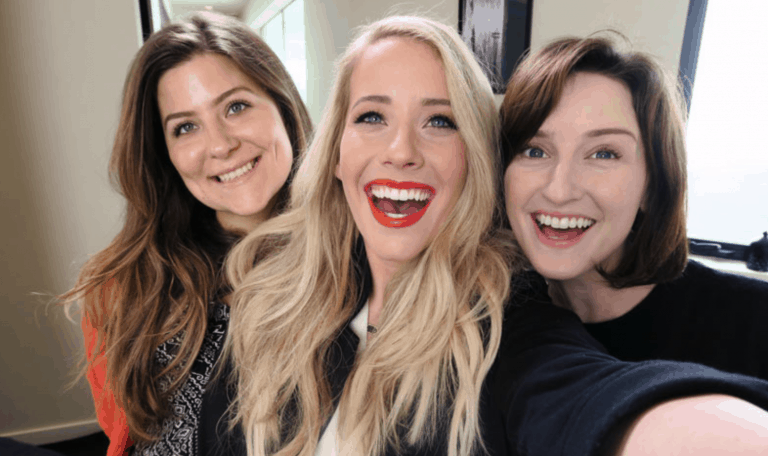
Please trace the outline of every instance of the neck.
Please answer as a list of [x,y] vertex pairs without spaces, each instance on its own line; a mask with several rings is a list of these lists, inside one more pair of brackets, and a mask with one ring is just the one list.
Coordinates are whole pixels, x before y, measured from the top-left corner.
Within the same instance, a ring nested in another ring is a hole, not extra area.
[[237,235],[244,236],[251,232],[258,226],[269,218],[271,213],[271,206],[269,210],[265,210],[255,214],[244,216],[233,214],[228,212],[218,211],[216,215],[217,220],[224,230]]
[[381,312],[383,308],[384,296],[384,291],[390,280],[400,265],[399,263],[394,263],[376,258],[370,257],[368,259],[370,266],[371,274],[373,281],[373,289],[368,301],[368,324],[375,326],[378,324]]
[[549,280],[549,293],[557,305],[568,308],[578,315],[583,323],[597,323],[612,320],[624,315],[635,307],[653,290],[654,284],[623,288],[614,288],[601,276],[596,272],[589,277],[581,277],[569,280],[561,281]]

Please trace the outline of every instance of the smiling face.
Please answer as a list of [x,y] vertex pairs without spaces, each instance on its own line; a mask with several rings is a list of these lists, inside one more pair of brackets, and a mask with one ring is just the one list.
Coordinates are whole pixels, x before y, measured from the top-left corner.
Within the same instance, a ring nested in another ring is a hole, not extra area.
[[522,153],[515,156],[505,173],[504,180],[507,213],[516,237],[536,270],[546,277],[559,280],[599,278],[594,266],[600,265],[609,270],[621,257],[622,248],[642,203],[646,185],[646,165],[638,123],[633,108],[631,92],[624,84],[608,77],[592,73],[575,73],[566,83],[560,101]]
[[246,232],[269,216],[275,202],[275,196],[286,180],[292,166],[292,151],[290,142],[277,107],[271,98],[227,57],[215,54],[202,54],[167,71],[160,79],[158,85],[158,103],[166,141],[171,161],[192,195],[202,203],[216,211],[217,218],[225,229]]
[[394,268],[420,253],[435,235],[451,210],[463,186],[466,166],[463,142],[453,119],[446,80],[441,60],[435,51],[426,44],[404,38],[387,38],[374,43],[362,53],[351,75],[349,105],[340,147],[340,157],[335,176],[341,181],[353,218],[364,239],[368,257],[372,267],[386,264]]

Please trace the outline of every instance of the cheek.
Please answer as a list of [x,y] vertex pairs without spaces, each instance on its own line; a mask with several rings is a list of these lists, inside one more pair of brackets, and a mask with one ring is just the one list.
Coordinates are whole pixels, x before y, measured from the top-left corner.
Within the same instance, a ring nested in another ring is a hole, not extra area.
[[642,176],[638,176],[633,173],[624,170],[594,176],[586,183],[589,188],[593,189],[606,204],[614,206],[619,210],[634,210],[639,206],[645,184]]
[[533,172],[525,170],[513,164],[508,167],[504,177],[505,200],[508,210],[517,210],[527,201],[534,192],[538,184],[537,174]]
[[345,132],[340,142],[339,153],[339,161],[336,167],[336,177],[343,182],[353,177],[356,169],[360,167],[358,163],[362,158],[359,151],[362,150],[359,137]]
[[466,153],[465,147],[462,143],[456,147],[447,162],[443,172],[446,177],[446,182],[448,182],[454,194],[453,200],[458,199],[459,194],[462,190],[466,181],[467,170]]
[[195,166],[194,154],[190,154],[182,148],[175,147],[169,151],[169,157],[172,164],[176,170],[184,179],[194,174]]

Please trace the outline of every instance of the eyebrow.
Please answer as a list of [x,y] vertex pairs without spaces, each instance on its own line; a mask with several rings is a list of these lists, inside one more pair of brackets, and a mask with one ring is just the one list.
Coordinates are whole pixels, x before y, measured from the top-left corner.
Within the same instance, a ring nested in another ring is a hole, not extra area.
[[[367,101],[380,103],[389,105],[393,103],[389,96],[379,95],[369,95],[360,98],[353,104],[352,108],[363,102]],[[433,98],[426,98],[421,101],[422,106],[426,107],[433,106],[451,106],[449,99]]]
[[[627,129],[621,128],[605,128],[601,129],[591,130],[586,133],[586,136],[591,138],[608,135],[614,135],[618,134],[622,135],[626,135],[630,137],[637,142],[637,138],[635,134]],[[539,130],[534,135],[534,137],[546,138],[550,138],[554,135],[546,131]]]
[[[254,92],[246,86],[238,86],[224,92],[215,98],[209,105],[214,106],[220,103],[229,96],[234,93],[240,91],[246,91],[252,93]],[[167,125],[170,120],[181,117],[185,117],[194,115],[196,113],[193,111],[184,111],[171,114],[167,115],[163,122],[163,129],[167,128]]]
[[600,129],[589,131],[587,134],[588,137],[597,137],[607,135],[614,135],[616,134],[627,135],[637,142],[637,139],[634,133],[626,129],[622,128],[603,128],[605,129]]

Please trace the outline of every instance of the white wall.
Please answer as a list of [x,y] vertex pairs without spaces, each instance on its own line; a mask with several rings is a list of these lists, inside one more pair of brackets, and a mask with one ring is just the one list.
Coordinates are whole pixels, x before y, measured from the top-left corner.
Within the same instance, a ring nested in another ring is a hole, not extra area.
[[670,72],[677,75],[689,0],[533,0],[534,5],[532,22],[531,47],[536,50],[554,39],[566,35],[585,36],[591,33],[609,28],[615,29],[627,36],[632,42],[634,49],[650,53],[660,59]]
[[[533,0],[533,9],[531,43],[534,51],[556,38],[568,35],[583,36],[609,28],[619,31],[630,39],[635,49],[648,52],[657,57],[673,74],[677,72],[689,0]],[[333,62],[342,52],[353,36],[355,28],[394,13],[402,14],[423,13],[454,27],[458,27],[458,0],[430,0],[414,1],[380,0],[305,0],[308,71],[308,84],[307,105],[315,124],[319,121],[329,92],[334,70]],[[241,19],[250,24],[271,4],[272,0],[252,0],[245,8]]]
[[[356,28],[391,14],[426,14],[447,24],[456,27],[458,23],[458,0],[435,0],[409,1],[383,0],[379,1],[365,0],[337,0],[333,1],[315,0],[305,0],[305,19],[307,50],[308,79],[306,104],[314,123],[318,123],[330,91],[334,72],[334,63],[354,36]],[[252,0],[245,8],[241,19],[249,25],[271,4],[273,0]]]
[[32,0],[0,2],[0,139],[3,150],[3,163],[0,167],[0,320],[0,434],[37,444],[95,430],[93,403],[85,380],[70,390],[64,390],[83,349],[79,324],[69,322],[55,304],[46,311],[44,304],[53,295],[66,291],[73,283],[79,268],[88,255],[102,249],[116,233],[121,220],[122,199],[108,186],[107,165],[117,121],[122,84],[131,58],[139,47],[136,2]]

